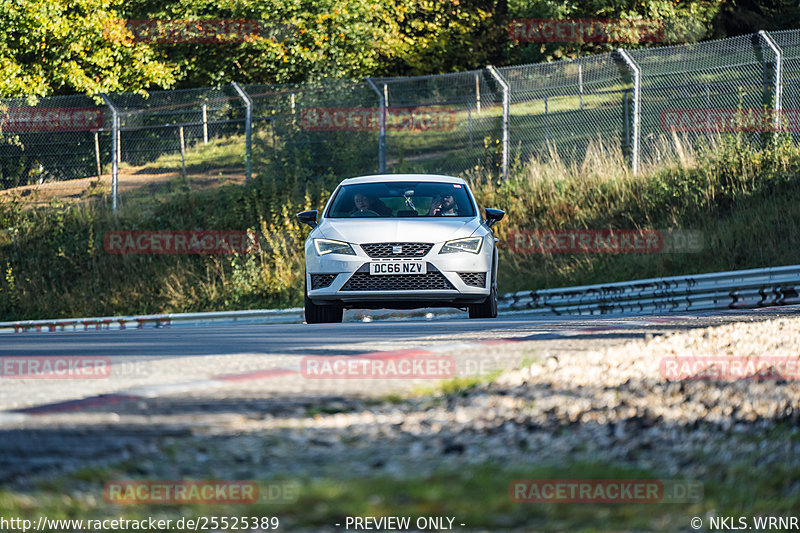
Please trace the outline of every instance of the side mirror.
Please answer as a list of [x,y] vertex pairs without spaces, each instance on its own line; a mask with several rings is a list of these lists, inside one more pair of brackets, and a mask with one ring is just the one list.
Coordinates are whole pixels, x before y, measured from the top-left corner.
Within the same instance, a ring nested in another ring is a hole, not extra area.
[[486,223],[489,228],[504,218],[505,212],[501,210],[497,209],[490,208],[486,208],[485,211],[486,219]]
[[311,228],[315,228],[317,225],[317,221],[318,211],[316,210],[307,211],[301,212],[296,215],[299,221],[310,226]]

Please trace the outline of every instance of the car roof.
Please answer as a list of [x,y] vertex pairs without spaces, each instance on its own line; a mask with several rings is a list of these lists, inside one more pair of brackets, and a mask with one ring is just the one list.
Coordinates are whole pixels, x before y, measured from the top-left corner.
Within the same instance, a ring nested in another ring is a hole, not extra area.
[[424,182],[435,182],[456,183],[466,185],[466,181],[461,178],[443,175],[425,174],[381,174],[349,178],[342,181],[341,185],[359,184],[366,183],[391,182],[417,181]]

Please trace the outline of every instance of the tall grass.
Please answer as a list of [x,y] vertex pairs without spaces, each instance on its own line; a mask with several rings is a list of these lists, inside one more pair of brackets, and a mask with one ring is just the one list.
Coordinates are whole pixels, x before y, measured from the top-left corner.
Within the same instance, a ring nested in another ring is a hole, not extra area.
[[[633,176],[620,150],[595,142],[581,160],[563,160],[556,151],[516,168],[505,183],[495,175],[476,173],[466,175],[482,206],[505,209],[508,217],[495,227],[501,248],[500,290],[507,291],[795,263],[800,245],[800,149],[787,138],[777,137],[761,148],[742,136],[726,136],[699,147],[675,136],[650,149],[639,176]],[[115,217],[100,200],[71,207],[56,201],[45,207],[25,208],[18,199],[0,199],[0,320],[139,313],[172,312],[294,306],[302,303],[303,271],[303,242],[308,232],[293,216],[299,211],[321,207],[340,178],[330,174],[315,178],[305,165],[288,161],[261,168],[261,174],[251,183],[198,191],[179,190],[158,203],[124,206]],[[510,232],[520,229],[639,228],[700,230],[706,239],[700,253],[620,255],[602,254],[513,254],[507,245]],[[254,230],[262,243],[258,252],[231,256],[110,255],[103,248],[103,236],[108,230],[191,229]]]
[[665,139],[651,151],[640,176],[633,176],[620,151],[596,143],[590,146],[583,160],[566,163],[554,152],[528,165],[504,183],[481,175],[472,177],[473,187],[481,203],[505,208],[509,216],[496,229],[501,242],[506,242],[511,231],[519,229],[688,229],[701,231],[704,238],[704,248],[699,253],[622,255],[600,254],[553,254],[517,255],[505,249],[502,254],[501,284],[505,290],[519,290],[650,277],[794,263],[798,258],[795,251],[800,243],[800,179],[800,149],[786,137],[777,137],[761,148],[742,136],[726,136],[711,140],[702,146],[691,145],[679,137]]

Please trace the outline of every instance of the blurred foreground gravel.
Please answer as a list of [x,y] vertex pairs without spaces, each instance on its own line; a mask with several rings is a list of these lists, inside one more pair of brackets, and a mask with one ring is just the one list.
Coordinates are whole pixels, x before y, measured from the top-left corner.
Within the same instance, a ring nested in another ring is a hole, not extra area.
[[[454,471],[469,479],[470,465],[496,467],[499,475],[508,467],[553,466],[572,471],[572,479],[581,479],[580,464],[597,463],[650,471],[661,479],[705,480],[723,477],[741,465],[747,473],[800,471],[800,384],[797,374],[790,379],[749,377],[735,381],[699,379],[672,381],[663,377],[664,358],[730,358],[748,362],[770,357],[800,365],[800,317],[736,322],[696,329],[630,341],[629,337],[515,342],[481,347],[481,357],[518,364],[490,382],[446,393],[386,397],[391,390],[361,382],[362,394],[355,394],[353,379],[337,394],[335,388],[295,395],[296,384],[281,393],[258,390],[264,383],[256,381],[189,396],[173,395],[95,412],[53,415],[52,435],[34,427],[25,447],[45,442],[55,446],[72,446],[66,435],[75,433],[73,452],[83,464],[93,452],[80,444],[82,434],[95,445],[123,452],[98,462],[111,466],[113,479],[200,479],[293,480],[303,486],[316,480],[356,480],[380,477],[424,479],[437,472]],[[101,484],[86,480],[62,485],[71,498],[100,501]],[[36,486],[37,473],[15,477],[11,485],[24,492]],[[782,489],[784,498],[800,501],[800,480]],[[332,526],[307,531],[342,531]],[[454,351],[454,356],[471,357],[470,353]],[[179,406],[180,415],[169,415]]]

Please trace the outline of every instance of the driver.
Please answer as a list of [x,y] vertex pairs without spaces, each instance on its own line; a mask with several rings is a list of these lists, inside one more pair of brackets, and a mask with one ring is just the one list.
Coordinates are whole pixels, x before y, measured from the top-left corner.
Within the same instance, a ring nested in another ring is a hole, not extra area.
[[357,211],[362,211],[373,210],[371,207],[371,201],[369,197],[361,193],[357,193],[354,198],[354,204]]
[[354,202],[355,210],[350,213],[351,216],[361,212],[365,212],[369,211],[381,216],[391,216],[391,210],[379,200],[375,201],[370,197],[362,193],[357,193],[354,197]]

